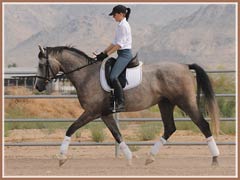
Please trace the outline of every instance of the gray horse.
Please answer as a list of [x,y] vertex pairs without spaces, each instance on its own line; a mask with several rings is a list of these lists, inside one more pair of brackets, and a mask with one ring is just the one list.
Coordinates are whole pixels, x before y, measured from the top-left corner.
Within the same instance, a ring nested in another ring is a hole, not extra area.
[[[125,91],[126,107],[126,112],[143,110],[157,104],[159,107],[164,127],[164,132],[162,136],[152,147],[146,161],[146,165],[154,161],[156,155],[169,138],[176,130],[173,114],[174,108],[176,105],[187,114],[205,136],[212,158],[212,165],[218,165],[217,157],[219,156],[219,151],[210,129],[209,124],[204,118],[198,107],[200,96],[200,91],[202,91],[206,100],[208,112],[211,118],[214,132],[219,133],[219,125],[218,108],[210,81],[205,71],[199,66],[195,64],[189,65],[166,62],[163,63],[144,65],[142,75],[142,82],[138,87],[131,89]],[[113,113],[109,109],[111,105],[110,98],[110,93],[103,90],[100,84],[99,74],[101,63],[88,56],[83,52],[72,47],[60,46],[62,47],[51,47],[43,48],[39,46],[40,51],[38,55],[39,61],[38,72],[35,86],[38,91],[42,91],[46,89],[47,83],[53,79],[57,78],[59,72],[63,72],[76,88],[79,101],[84,111],[82,115],[67,129],[66,135],[61,145],[59,157],[59,164],[60,166],[66,162],[67,158],[67,153],[71,137],[75,131],[96,118],[101,118],[111,132],[130,165],[133,156],[128,146],[123,140],[117,125],[113,117]],[[196,71],[197,89],[197,99],[195,89],[195,79],[191,69]]]

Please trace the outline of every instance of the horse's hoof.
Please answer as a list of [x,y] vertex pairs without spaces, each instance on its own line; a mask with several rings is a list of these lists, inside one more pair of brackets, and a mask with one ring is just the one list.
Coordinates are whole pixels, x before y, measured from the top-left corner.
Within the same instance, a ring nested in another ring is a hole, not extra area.
[[59,154],[58,156],[57,154],[58,161],[59,159],[59,167],[60,167],[67,161],[68,157],[67,156],[63,154]]
[[62,159],[64,160],[59,160],[59,167],[60,167],[68,160],[66,159]]
[[151,154],[150,153],[147,159],[146,158],[145,165],[147,165],[153,163],[155,160],[154,156]]
[[214,167],[218,167],[219,165],[217,157],[213,157],[211,166]]

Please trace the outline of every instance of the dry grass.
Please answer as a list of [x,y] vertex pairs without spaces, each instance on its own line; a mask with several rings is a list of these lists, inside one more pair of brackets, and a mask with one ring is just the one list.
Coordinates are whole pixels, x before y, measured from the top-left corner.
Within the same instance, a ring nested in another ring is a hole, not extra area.
[[[22,118],[26,117],[39,118],[76,118],[80,116],[80,115],[83,111],[77,99],[8,99],[4,101],[5,109],[5,117],[8,118]],[[5,92],[7,92],[7,94],[16,95],[32,95],[32,91],[29,90],[24,88],[13,88],[9,89],[5,89]]]
[[[4,104],[5,106],[5,117],[8,118],[64,118],[78,118],[83,111],[77,99],[7,99]],[[121,119],[126,117],[131,118],[135,118],[154,117],[152,118],[160,117],[160,113],[155,111],[147,110],[142,111],[127,113],[121,113]],[[5,94],[12,95],[33,95],[33,91],[22,87],[11,87],[9,88],[5,88]]]

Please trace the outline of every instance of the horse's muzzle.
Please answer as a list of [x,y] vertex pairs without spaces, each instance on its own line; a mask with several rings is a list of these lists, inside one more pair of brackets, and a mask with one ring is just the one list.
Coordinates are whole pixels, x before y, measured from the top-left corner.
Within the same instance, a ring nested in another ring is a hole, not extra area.
[[35,87],[39,92],[45,91],[43,90],[46,90],[46,84],[44,83],[37,83],[36,82]]

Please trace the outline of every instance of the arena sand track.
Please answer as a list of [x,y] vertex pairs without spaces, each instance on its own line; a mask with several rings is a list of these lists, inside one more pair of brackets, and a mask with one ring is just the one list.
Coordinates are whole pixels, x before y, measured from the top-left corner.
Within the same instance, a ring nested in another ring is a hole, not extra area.
[[133,160],[133,165],[130,167],[126,165],[126,160],[120,155],[119,159],[114,157],[114,147],[110,146],[106,147],[102,146],[92,147],[70,147],[69,152],[72,156],[62,167],[58,167],[58,160],[54,157],[59,151],[59,147],[5,147],[4,172],[4,176],[235,176],[236,171],[235,146],[225,146],[219,146],[221,154],[219,158],[220,167],[211,168],[211,158],[207,146],[165,146],[158,155],[155,162],[147,166],[144,165],[146,157],[146,153],[150,150],[149,146],[142,147],[134,153],[139,157]]

